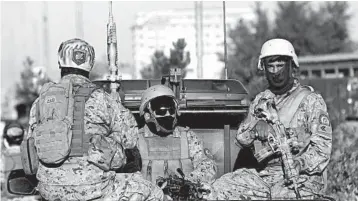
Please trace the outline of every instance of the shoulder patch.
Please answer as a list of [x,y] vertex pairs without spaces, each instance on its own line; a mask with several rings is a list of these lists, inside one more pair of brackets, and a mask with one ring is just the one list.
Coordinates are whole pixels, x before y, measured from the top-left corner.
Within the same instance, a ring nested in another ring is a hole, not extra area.
[[328,116],[325,114],[320,114],[319,118],[319,122],[320,124],[329,126],[330,124]]

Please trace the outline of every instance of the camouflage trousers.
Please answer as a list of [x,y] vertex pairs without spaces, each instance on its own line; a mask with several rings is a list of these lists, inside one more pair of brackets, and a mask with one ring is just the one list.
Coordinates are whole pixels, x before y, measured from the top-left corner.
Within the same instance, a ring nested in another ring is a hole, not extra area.
[[52,201],[53,200],[108,200],[113,201],[117,200],[152,201],[160,201],[164,199],[164,195],[162,190],[159,187],[144,179],[138,171],[137,173],[125,174],[117,174],[113,177],[103,182],[95,184],[89,185],[64,186],[62,185],[50,185],[39,182],[38,189],[41,195],[44,199]]
[[[224,175],[212,183],[210,187],[211,193],[204,197],[209,200],[243,200],[254,199],[260,200],[281,199],[285,200],[290,199],[296,199],[296,194],[292,187],[287,187],[284,182],[283,172],[281,167],[270,167],[272,168],[258,172],[253,169],[240,169]],[[302,199],[314,199],[316,194],[322,190],[324,186],[323,181],[320,177],[313,176],[310,177],[300,176],[298,180],[301,184],[299,190]]]

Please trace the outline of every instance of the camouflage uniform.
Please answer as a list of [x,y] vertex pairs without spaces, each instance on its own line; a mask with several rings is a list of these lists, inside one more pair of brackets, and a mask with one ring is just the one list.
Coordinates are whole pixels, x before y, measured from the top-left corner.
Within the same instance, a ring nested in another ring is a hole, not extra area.
[[[299,150],[298,154],[293,154],[293,160],[299,162],[300,172],[298,182],[305,185],[299,189],[302,198],[310,198],[316,193],[323,193],[325,186],[325,169],[329,162],[330,158],[332,143],[332,131],[328,116],[326,105],[323,99],[318,93],[312,92],[302,100],[288,127],[294,131],[294,135],[297,139]],[[244,199],[248,197],[255,199],[280,199],[297,198],[292,188],[285,186],[283,172],[279,158],[275,157],[270,160],[261,170],[249,169],[240,169],[234,172],[226,174],[212,184],[214,191],[209,199]],[[252,137],[256,135],[253,123],[257,118],[254,114],[254,109],[261,97],[273,95],[268,89],[256,96],[255,100],[250,105],[248,116],[240,126],[236,138],[238,143],[242,146],[252,146],[254,141]],[[296,79],[293,88],[283,95],[274,95],[274,98],[281,122],[285,120],[285,111],[280,111],[294,90],[302,87]]]
[[[215,179],[217,172],[217,166],[214,160],[208,157],[204,150],[202,140],[198,138],[198,137],[193,131],[188,128],[184,128],[179,126],[176,126],[172,134],[167,137],[171,137],[181,139],[182,137],[186,137],[187,143],[184,143],[188,146],[181,149],[186,149],[189,154],[189,157],[191,161],[190,168],[192,171],[187,173],[183,167],[184,174],[186,174],[186,179],[193,181],[200,180],[206,182],[210,182]],[[144,139],[155,138],[162,138],[155,134],[149,129],[146,124],[140,131],[139,133],[143,135]],[[176,173],[176,168],[180,168],[178,167],[168,167],[163,169],[168,169],[166,174],[171,174]],[[147,168],[142,168],[142,173],[144,177],[148,177]],[[143,157],[145,151],[140,146],[141,143],[139,143],[139,149]],[[166,175],[165,171],[159,173],[161,177]],[[156,181],[156,178],[153,178],[152,181]],[[185,135],[187,136],[180,136]],[[143,165],[146,166],[146,164]]]
[[[85,135],[90,135],[90,144],[88,154],[82,157],[70,157],[60,166],[55,168],[43,166],[40,162],[37,174],[37,179],[39,180],[38,189],[44,198],[50,200],[86,200],[99,198],[100,199],[108,198],[111,200],[118,200],[122,197],[131,195],[134,192],[141,194],[148,200],[162,200],[163,194],[161,190],[140,177],[139,174],[115,174],[113,170],[122,166],[127,161],[123,149],[132,148],[136,145],[138,138],[138,131],[137,124],[131,112],[117,101],[112,99],[109,94],[105,93],[103,89],[96,89],[91,95],[85,105],[84,127]],[[28,137],[33,136],[33,131],[36,126],[36,114],[37,99],[31,107]],[[61,79],[70,79],[74,83],[78,84],[89,83],[90,80],[80,75],[69,74]],[[103,171],[108,169],[111,171]]]

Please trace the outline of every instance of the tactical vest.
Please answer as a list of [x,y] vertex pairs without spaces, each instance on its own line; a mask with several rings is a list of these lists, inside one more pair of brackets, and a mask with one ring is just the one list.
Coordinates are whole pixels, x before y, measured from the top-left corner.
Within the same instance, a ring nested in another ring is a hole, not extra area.
[[[285,128],[296,129],[297,129],[297,125],[294,125],[294,118],[302,101],[310,94],[313,93],[313,89],[307,86],[299,86],[298,88],[293,91],[291,95],[282,102],[278,104],[279,109],[278,114],[279,117],[281,122],[284,126]],[[259,141],[255,140],[257,141],[254,141],[255,153],[259,155],[258,158],[266,158],[271,150],[271,149],[267,144],[267,142],[263,142]],[[276,156],[267,161],[266,160],[268,166],[280,166],[281,164],[280,160],[278,156]]]
[[174,137],[171,135],[167,137],[154,136],[152,137],[144,137],[144,129],[142,128],[139,133],[139,148],[142,159],[142,170],[141,172],[144,178],[152,182],[152,183],[156,183],[157,176],[166,177],[175,173],[177,168],[181,168],[186,176],[194,170],[193,165],[189,155],[189,148],[187,136],[187,129],[180,127],[177,129],[180,133],[180,137]]
[[[73,96],[71,96],[69,103],[67,107],[68,111],[73,114],[70,119],[72,120],[70,145],[69,147],[69,157],[81,157],[87,155],[89,146],[89,136],[84,134],[84,126],[85,104],[94,90],[98,89],[97,85],[90,83],[84,83],[82,84],[73,84],[74,92]],[[22,163],[25,173],[31,175],[36,174],[39,166],[39,158],[34,137],[29,138],[24,140],[24,141],[21,145],[21,155]],[[39,143],[43,141],[43,145],[46,146],[51,143],[56,142],[58,138],[55,137],[51,138],[40,139]],[[40,123],[40,108],[41,106],[38,100],[36,107],[36,121]],[[60,146],[62,147],[53,147],[56,149],[67,149],[67,147]],[[65,161],[67,156],[63,156]],[[48,156],[50,159],[51,155]],[[49,141],[50,143],[46,143]]]

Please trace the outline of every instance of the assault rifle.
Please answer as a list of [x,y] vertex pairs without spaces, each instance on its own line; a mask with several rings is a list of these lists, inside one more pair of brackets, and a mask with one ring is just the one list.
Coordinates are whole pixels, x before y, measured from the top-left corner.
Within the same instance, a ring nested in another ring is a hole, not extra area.
[[182,176],[180,177],[176,175],[177,174],[171,175],[167,178],[159,177],[156,181],[157,185],[162,188],[163,191],[165,195],[169,195],[172,199],[180,201],[181,200],[205,200],[202,195],[210,193],[210,190],[204,189],[202,184],[199,181],[196,183],[190,181],[185,179],[185,175],[184,174],[180,168],[179,169],[178,167],[177,172]]
[[[301,198],[298,188],[296,180],[299,174],[293,165],[293,159],[292,155],[291,150],[292,145],[289,139],[288,133],[287,133],[283,124],[278,120],[267,119],[267,121],[272,127],[274,132],[269,132],[268,135],[267,140],[269,147],[266,148],[267,153],[263,153],[262,151],[255,155],[259,162],[271,155],[276,154],[280,156],[283,167],[285,179],[285,185],[292,185],[296,195],[296,198],[299,199]],[[260,100],[259,104],[255,107],[254,111],[257,116],[263,118],[268,117],[264,112],[271,111],[268,109],[276,109],[274,104],[273,99],[267,99],[262,101]]]

